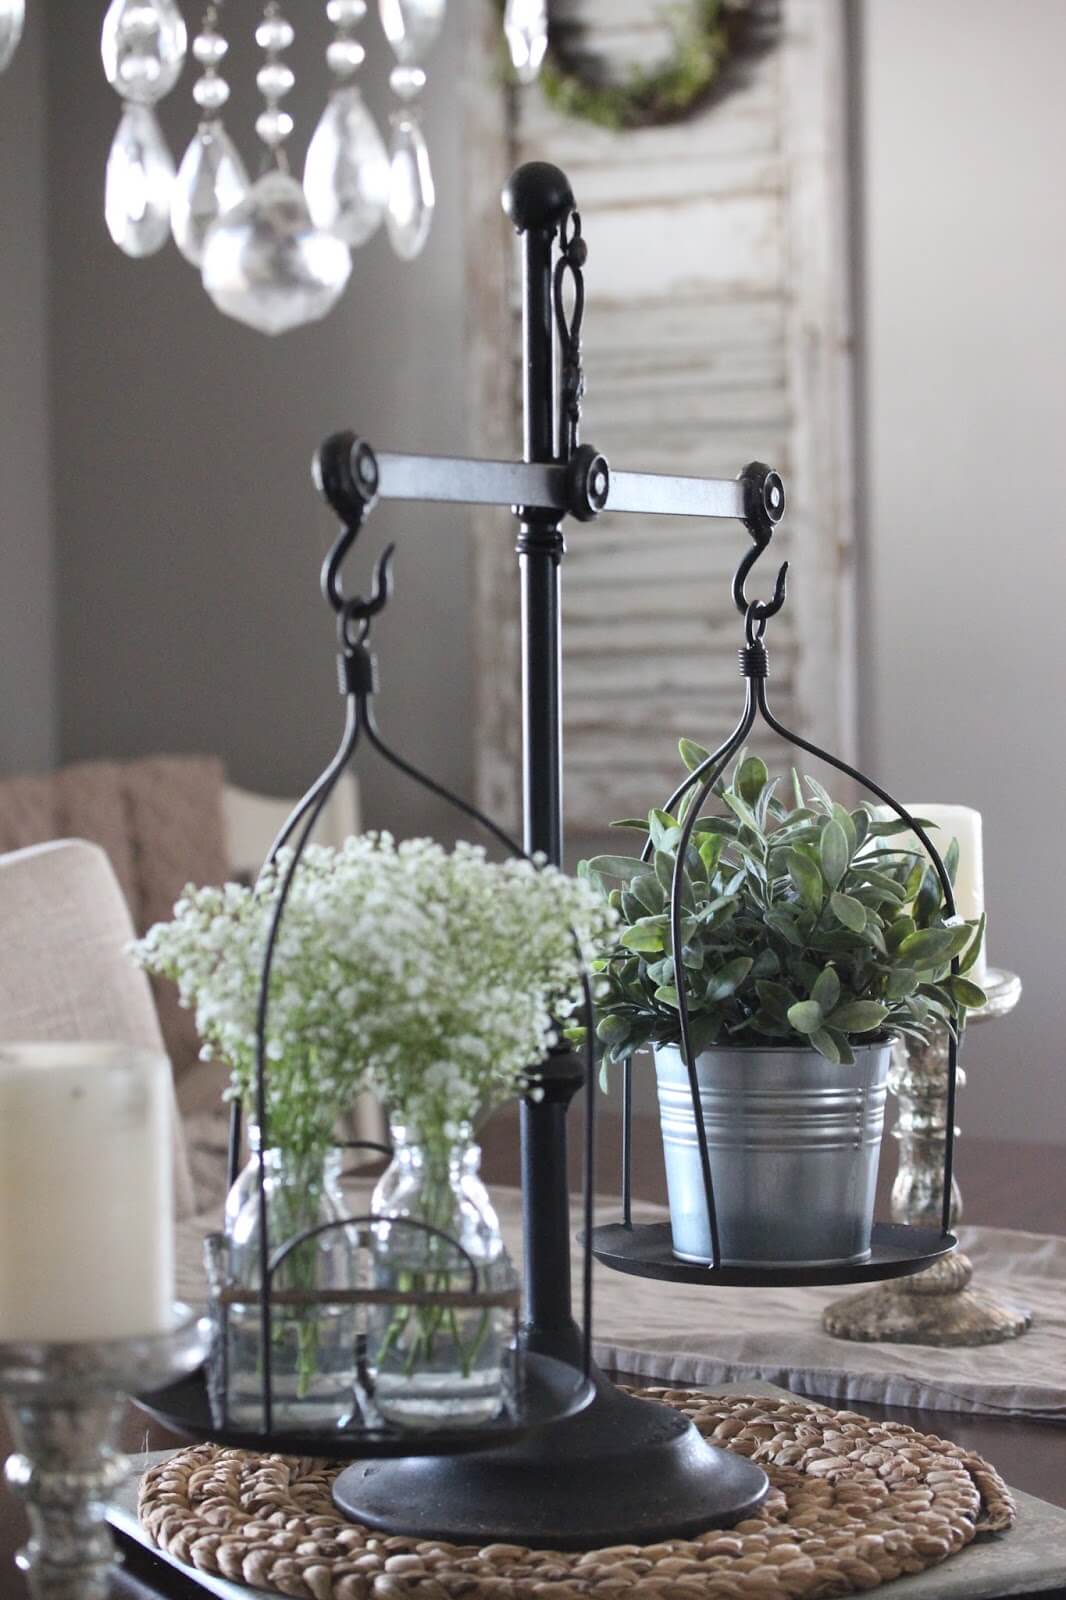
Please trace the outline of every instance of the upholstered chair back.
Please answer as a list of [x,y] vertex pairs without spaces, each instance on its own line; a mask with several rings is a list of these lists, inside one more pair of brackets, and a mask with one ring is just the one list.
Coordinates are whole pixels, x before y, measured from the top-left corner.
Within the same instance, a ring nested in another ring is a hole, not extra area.
[[[135,928],[115,872],[103,847],[80,840],[61,840],[0,855],[0,1040],[29,1042],[52,1040],[117,1041],[162,1052],[165,1048],[149,982],[125,952]],[[181,1127],[175,1108],[174,1125],[177,1215],[189,1215],[193,1208],[192,1190]]]

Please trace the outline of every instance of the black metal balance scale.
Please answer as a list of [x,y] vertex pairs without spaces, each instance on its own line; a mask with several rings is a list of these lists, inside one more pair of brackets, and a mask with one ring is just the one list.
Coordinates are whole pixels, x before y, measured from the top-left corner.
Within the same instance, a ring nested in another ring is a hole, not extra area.
[[[956,1245],[949,1228],[956,1064],[952,1041],[942,1229],[876,1225],[869,1259],[837,1268],[731,1267],[719,1259],[712,1178],[694,1064],[689,1069],[712,1246],[710,1262],[695,1266],[673,1256],[668,1225],[634,1225],[631,1215],[631,1092],[625,1067],[622,1221],[592,1228],[594,1090],[588,1063],[561,1045],[542,1066],[543,1097],[521,1104],[525,1308],[518,1339],[526,1367],[526,1403],[519,1418],[460,1436],[337,1434],[300,1439],[270,1431],[268,1291],[263,1291],[265,1429],[235,1435],[212,1425],[202,1386],[144,1398],[155,1416],[188,1435],[273,1450],[341,1456],[354,1462],[336,1479],[335,1502],[352,1519],[381,1529],[469,1544],[502,1542],[567,1550],[652,1542],[733,1524],[757,1507],[768,1489],[765,1474],[751,1462],[706,1443],[678,1411],[621,1394],[591,1363],[591,1257],[626,1273],[677,1282],[741,1286],[862,1282],[917,1272]],[[730,481],[616,471],[592,446],[578,444],[585,247],[570,185],[560,169],[536,162],[517,169],[503,193],[504,208],[522,241],[524,460],[518,463],[378,453],[351,434],[333,436],[318,455],[315,476],[345,527],[324,568],[322,587],[338,615],[348,720],[339,752],[285,829],[310,828],[362,733],[389,760],[440,794],[446,792],[391,752],[375,727],[370,701],[376,681],[366,642],[371,620],[387,601],[389,552],[382,558],[372,599],[343,600],[339,569],[376,499],[508,507],[518,519],[517,555],[521,593],[524,850],[562,860],[560,582],[566,517],[587,523],[605,511],[740,520],[753,540],[734,581],[734,597],[746,624],[740,660],[747,701],[735,731],[667,802],[698,786],[688,826],[758,717],[792,744],[824,759],[862,784],[914,828],[938,873],[949,912],[955,906],[942,861],[919,825],[877,784],[778,724],[767,704],[765,626],[785,600],[785,567],[768,602],[748,600],[744,584],[785,509],[779,474],[756,462]],[[573,1318],[566,1122],[569,1105],[583,1083],[589,1086],[585,1199],[585,1303],[582,1329]],[[677,880],[688,841],[683,829],[672,901],[675,946],[679,941],[680,897]],[[263,1202],[263,1285],[270,1283]],[[687,1047],[689,1022],[682,992],[680,1022]],[[238,1129],[229,1160],[235,1177]]]

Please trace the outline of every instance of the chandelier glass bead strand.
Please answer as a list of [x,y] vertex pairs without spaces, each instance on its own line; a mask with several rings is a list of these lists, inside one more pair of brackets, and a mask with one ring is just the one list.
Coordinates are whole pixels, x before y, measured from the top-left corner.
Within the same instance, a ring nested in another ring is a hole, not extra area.
[[256,83],[265,105],[256,122],[257,135],[269,151],[273,151],[276,165],[285,169],[287,163],[283,154],[283,145],[293,131],[293,118],[280,104],[292,90],[295,80],[294,72],[284,59],[284,55],[294,42],[294,28],[284,16],[277,0],[269,0],[256,32],[256,42],[263,51],[265,59],[257,74]]
[[214,223],[242,200],[249,190],[249,178],[238,150],[223,125],[221,113],[229,98],[229,83],[219,70],[225,59],[229,45],[219,30],[219,6],[210,3],[205,10],[200,33],[193,39],[192,54],[203,73],[193,85],[192,95],[201,114],[201,121],[181,161],[171,196],[171,231],[180,251],[191,264],[201,268],[207,236]]
[[381,23],[397,60],[390,76],[390,85],[401,104],[391,116],[390,179],[387,225],[390,242],[399,258],[410,261],[419,255],[429,235],[435,204],[435,188],[428,150],[421,125],[418,101],[427,83],[423,60],[438,36],[445,17],[446,0],[379,0]]
[[349,246],[313,223],[302,186],[289,172],[283,146],[293,129],[293,120],[280,104],[293,87],[294,74],[282,57],[294,41],[294,31],[276,0],[269,0],[255,36],[265,58],[256,80],[265,104],[256,121],[256,132],[264,146],[266,169],[241,202],[223,215],[208,231],[203,257],[203,285],[219,310],[260,332],[275,335],[323,318],[338,300],[351,272]]
[[104,17],[101,36],[101,54],[106,78],[113,89],[126,101],[147,105],[155,105],[173,89],[183,68],[187,50],[187,30],[181,11],[175,0],[113,0]]

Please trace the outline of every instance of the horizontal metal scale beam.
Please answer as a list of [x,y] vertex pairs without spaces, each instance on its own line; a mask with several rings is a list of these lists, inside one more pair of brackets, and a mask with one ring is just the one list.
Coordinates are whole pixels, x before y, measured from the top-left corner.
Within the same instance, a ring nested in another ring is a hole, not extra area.
[[[570,506],[567,468],[560,464],[521,463],[383,452],[377,455],[381,500],[488,505],[566,512]],[[611,471],[606,512],[744,519],[745,509],[744,483],[733,479],[713,479]]]
[[707,479],[626,472],[611,473],[607,510],[622,512],[715,518],[743,519],[745,515],[744,485],[737,479]]
[[568,509],[565,466],[504,462],[422,455],[376,452],[380,477],[378,495],[384,500],[493,505],[508,508],[518,505],[561,511]]

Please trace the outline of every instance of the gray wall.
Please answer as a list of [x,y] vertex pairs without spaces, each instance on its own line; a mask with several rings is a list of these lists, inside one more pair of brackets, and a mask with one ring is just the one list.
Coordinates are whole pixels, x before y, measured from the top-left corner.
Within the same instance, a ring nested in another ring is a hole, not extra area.
[[46,316],[47,279],[45,125],[43,29],[39,8],[31,6],[27,29],[14,64],[0,82],[0,416],[0,701],[0,772],[48,767],[56,754],[56,710],[53,643],[53,583],[50,509]]
[[1066,1139],[1066,1073],[1063,1069],[1060,904],[1065,884],[1058,838],[1066,765],[1061,719],[1064,673],[1061,641],[1063,503],[1059,485],[1066,429],[1066,200],[1062,171],[1066,124],[1060,69],[1066,56],[1066,7],[1057,0],[867,0],[862,8],[863,290],[868,575],[864,725],[867,758],[905,798],[965,802],[984,813],[990,959],[1023,975],[1027,994],[1013,1020],[975,1029],[965,1051],[970,1083],[960,1106],[963,1131],[1059,1141]]
[[[103,171],[120,105],[98,69],[99,6],[52,0],[49,10],[50,185],[55,428],[64,450],[55,503],[61,628],[61,747],[63,759],[202,749],[223,753],[233,778],[269,792],[298,792],[320,768],[335,742],[342,708],[335,690],[333,622],[317,593],[317,568],[334,525],[310,486],[308,467],[314,447],[333,430],[352,426],[379,444],[451,452],[463,447],[459,124],[452,87],[459,63],[456,28],[446,30],[431,70],[426,133],[440,174],[439,210],[426,254],[412,267],[396,262],[382,236],[357,254],[349,291],[327,322],[269,340],[217,315],[195,274],[172,247],[147,262],[130,262],[111,245],[102,218]],[[387,510],[374,515],[352,560],[351,588],[368,583],[372,559],[389,536],[401,539],[395,607],[379,630],[383,675],[381,721],[447,781],[465,788],[470,765],[464,606],[467,589],[465,542],[456,515]],[[297,48],[293,154],[298,165],[325,96],[325,42],[324,7],[312,6]],[[436,805],[405,792],[377,764],[367,763],[363,787],[366,818],[384,824],[400,812],[408,829],[449,830]],[[230,127],[252,160],[254,49],[234,38]],[[188,71],[162,112],[177,157],[195,126]],[[364,74],[384,126],[387,67],[381,48]],[[229,8],[250,28],[256,8]]]

